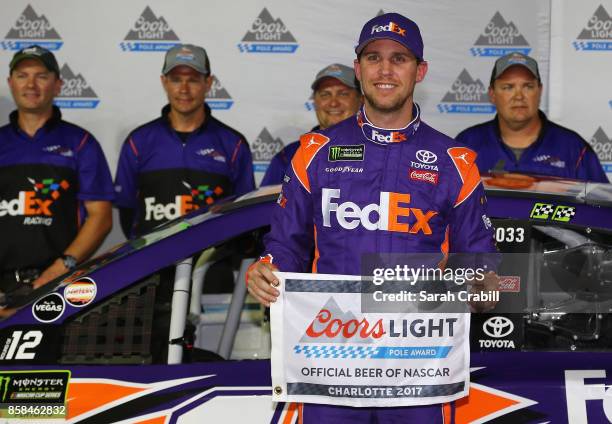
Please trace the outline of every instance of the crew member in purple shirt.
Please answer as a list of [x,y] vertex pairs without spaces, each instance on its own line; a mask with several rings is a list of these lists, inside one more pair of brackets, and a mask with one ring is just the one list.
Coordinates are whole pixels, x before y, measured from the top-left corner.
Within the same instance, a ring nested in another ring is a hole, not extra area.
[[163,109],[160,117],[133,130],[126,139],[121,150],[115,182],[116,204],[119,208],[122,228],[127,237],[144,233],[160,224],[194,210],[209,206],[222,197],[244,194],[254,189],[254,180],[251,152],[244,136],[212,116],[211,111],[204,101],[213,81],[209,59],[205,50],[198,46],[186,44],[173,47],[167,52],[162,70],[161,81],[169,102]]
[[[311,131],[328,128],[355,114],[362,103],[362,97],[359,83],[352,68],[341,64],[331,64],[318,72],[312,85],[314,106],[318,123]],[[282,184],[286,170],[299,146],[299,140],[286,146],[283,150],[274,156],[261,182],[260,186]]]
[[548,120],[545,114],[539,108],[542,91],[542,84],[537,62],[532,58],[519,52],[514,52],[499,58],[495,63],[492,73],[488,92],[490,100],[497,108],[497,114],[493,120],[470,127],[458,134],[456,139],[476,151],[478,155],[476,162],[481,172],[494,171],[520,172],[607,183],[608,181],[596,154],[588,143],[577,133]]
[[63,120],[59,108],[53,105],[54,97],[60,93],[62,82],[57,61],[52,52],[35,45],[19,50],[11,59],[8,83],[17,109],[10,114],[10,123],[0,128],[0,232],[2,239],[0,246],[0,291],[7,297],[16,292],[27,292],[33,287],[38,287],[65,273],[90,256],[100,245],[112,227],[111,203],[114,194],[110,172],[100,145],[88,131]]

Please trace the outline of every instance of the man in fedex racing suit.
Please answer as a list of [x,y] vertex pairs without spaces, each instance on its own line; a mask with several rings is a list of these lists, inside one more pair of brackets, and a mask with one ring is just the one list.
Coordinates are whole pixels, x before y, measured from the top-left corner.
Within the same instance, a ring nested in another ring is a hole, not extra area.
[[[365,104],[357,115],[325,130],[303,135],[287,175],[266,242],[266,253],[248,272],[248,291],[263,304],[268,305],[278,297],[278,281],[272,271],[334,273],[339,274],[360,274],[362,255],[370,253],[453,252],[494,252],[495,247],[484,209],[484,192],[475,162],[476,154],[422,122],[418,105],[413,103],[414,85],[425,77],[428,65],[423,59],[423,45],[418,26],[400,14],[388,13],[368,21],[362,30],[356,52],[355,70],[365,97]],[[407,407],[379,408],[360,408],[307,404],[303,413],[304,422],[403,422],[427,423],[444,422],[441,404]],[[309,264],[312,245],[315,249],[314,261]]]

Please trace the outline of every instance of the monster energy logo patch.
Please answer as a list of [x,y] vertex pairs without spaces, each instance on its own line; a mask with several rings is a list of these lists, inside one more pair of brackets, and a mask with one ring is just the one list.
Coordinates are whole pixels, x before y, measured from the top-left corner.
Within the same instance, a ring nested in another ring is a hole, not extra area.
[[66,398],[66,393],[70,378],[70,371],[66,370],[45,370],[43,371],[0,371],[0,408],[4,409],[8,404],[13,405],[34,405],[38,404],[53,405],[64,405]]
[[536,203],[532,209],[530,216],[530,218],[535,219],[547,220],[549,219],[553,221],[564,222],[570,222],[575,215],[576,214],[575,207],[569,206],[559,205],[555,207],[555,205],[546,203]]
[[63,44],[59,35],[52,25],[44,15],[38,15],[30,5],[28,4],[15,23],[6,35],[5,40],[0,43],[1,49],[17,51],[35,44],[40,46],[49,50],[58,50]]
[[364,161],[364,152],[365,144],[360,145],[353,145],[333,146],[329,147],[328,160],[332,162],[339,161]]
[[596,10],[574,42],[573,43],[574,48],[579,51],[608,51],[612,50],[612,19],[606,9],[601,4]]

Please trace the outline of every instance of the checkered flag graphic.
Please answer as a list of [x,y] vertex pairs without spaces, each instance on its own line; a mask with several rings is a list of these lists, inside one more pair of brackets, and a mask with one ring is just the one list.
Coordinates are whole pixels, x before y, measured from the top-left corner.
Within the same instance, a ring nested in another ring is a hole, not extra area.
[[485,52],[485,50],[486,49],[473,47],[474,48],[470,48],[470,53],[471,51],[472,56],[484,56]]
[[536,203],[533,208],[530,217],[540,219],[548,219],[554,211],[554,208],[552,204],[540,203]]
[[552,219],[556,221],[567,222],[568,222],[574,217],[576,213],[575,211],[575,207],[567,206],[557,206],[557,207],[554,212],[553,218]]
[[378,354],[379,350],[375,347],[365,346],[326,345],[328,346],[314,345],[294,345],[294,352],[298,354],[303,353],[308,358],[370,358],[374,355]]

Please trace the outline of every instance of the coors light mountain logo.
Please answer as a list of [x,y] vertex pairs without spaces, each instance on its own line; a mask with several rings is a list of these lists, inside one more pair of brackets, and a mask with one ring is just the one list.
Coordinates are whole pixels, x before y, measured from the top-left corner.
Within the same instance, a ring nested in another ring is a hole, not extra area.
[[248,53],[294,53],[298,47],[296,40],[280,18],[274,19],[268,10],[264,8],[252,24],[250,28],[242,39],[242,43],[238,44],[239,52]]
[[206,102],[212,110],[226,110],[230,109],[234,102],[232,98],[228,92],[223,86],[216,76],[213,76],[213,82],[210,89],[207,94],[206,98]]
[[599,159],[603,164],[604,171],[607,173],[612,173],[612,139],[610,139],[604,131],[602,127],[599,127],[591,138],[590,143],[593,148]]
[[284,146],[283,141],[279,138],[274,138],[265,126],[260,134],[251,146],[251,150],[253,155],[253,162],[260,162],[254,164],[254,172],[265,172],[269,163],[276,154],[281,151]]
[[516,26],[512,21],[507,22],[498,10],[492,18],[476,41],[474,45],[470,50],[473,56],[494,57],[503,56],[509,53],[518,51],[524,54],[528,55],[531,50],[527,41]]
[[61,108],[92,109],[97,107],[99,101],[98,97],[92,88],[80,73],[76,75],[67,64],[64,64],[60,71],[63,82],[60,95],[55,98],[54,103]]
[[612,19],[606,9],[601,4],[596,10],[576,39],[573,43],[574,49],[581,51],[612,51]]
[[179,39],[170,26],[162,16],[157,17],[148,5],[130,29],[120,46],[123,51],[167,51],[175,45],[179,43]]
[[[339,331],[332,337],[329,336],[330,331],[325,331],[326,324],[330,322],[332,318],[341,322],[360,322],[352,312],[343,312],[337,303],[334,298],[330,298],[321,309],[299,341],[301,343],[345,343],[350,340],[351,343],[359,343],[370,344],[374,342],[373,337],[351,337],[349,338],[345,336],[346,332]],[[362,330],[357,326],[353,325],[354,330]]]
[[59,35],[47,18],[43,15],[38,15],[29,4],[26,7],[15,23],[8,32],[4,40],[0,44],[4,50],[12,50],[16,51],[29,46],[36,44],[49,50],[59,50],[63,44]]
[[480,79],[474,80],[467,70],[463,69],[457,78],[453,83],[450,90],[446,93],[438,107],[439,113],[495,113],[495,107],[488,101],[487,88]]

